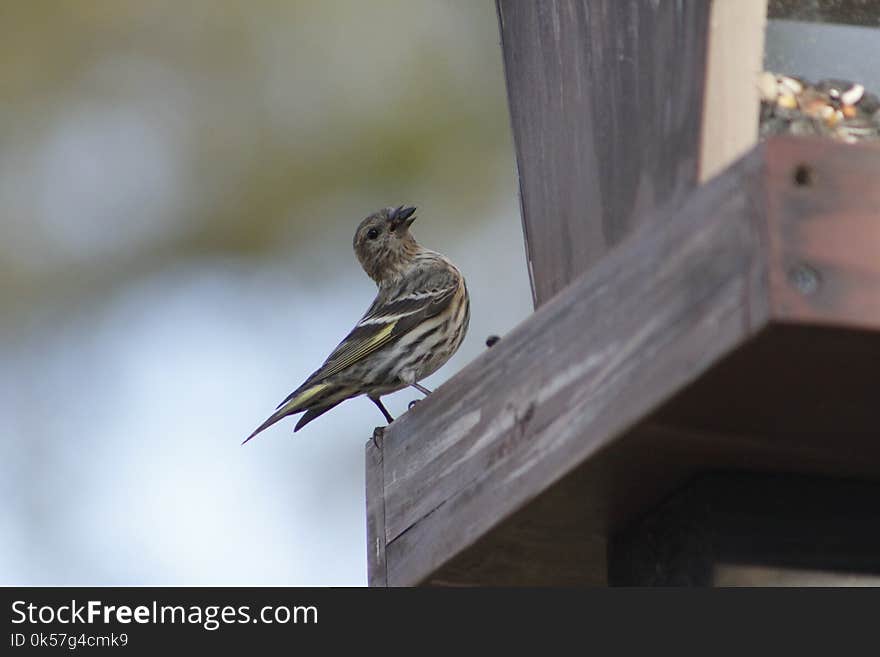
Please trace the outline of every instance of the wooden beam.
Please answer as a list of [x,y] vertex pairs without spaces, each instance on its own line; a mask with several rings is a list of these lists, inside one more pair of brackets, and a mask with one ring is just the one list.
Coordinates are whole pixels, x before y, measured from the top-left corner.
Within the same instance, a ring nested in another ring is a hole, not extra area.
[[649,211],[690,191],[697,181],[703,89],[706,66],[706,40],[710,2],[620,2],[616,0],[548,0],[540,2],[497,0],[511,119],[516,149],[523,223],[535,306],[546,302],[633,230],[639,218],[657,217]]
[[757,147],[733,167],[697,190],[681,205],[660,210],[619,247],[386,431],[382,452],[384,520],[385,566],[388,585],[504,583],[605,583],[604,545],[611,534],[701,469],[725,467],[880,477],[875,375],[880,356],[880,262],[870,254],[880,252],[880,232],[875,228],[880,210],[880,149],[803,139],[778,137]]
[[760,100],[757,81],[763,68],[764,38],[768,0],[739,0],[732,2],[722,0],[712,2],[710,21],[706,79],[704,96],[699,173],[699,181],[705,181],[719,173],[755,145],[758,135]]

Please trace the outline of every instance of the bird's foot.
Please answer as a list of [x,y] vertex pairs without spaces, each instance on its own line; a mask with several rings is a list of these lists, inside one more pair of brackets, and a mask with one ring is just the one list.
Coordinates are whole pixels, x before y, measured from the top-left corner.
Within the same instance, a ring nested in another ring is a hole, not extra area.
[[372,437],[372,441],[377,450],[378,449],[381,450],[382,446],[382,439],[383,439],[386,427],[381,426],[375,428]]
[[408,405],[408,410],[412,409],[415,405],[421,402],[423,400],[417,399],[410,401]]
[[487,337],[486,342],[486,346],[490,348],[492,347],[500,341],[500,337],[496,335],[491,335]]

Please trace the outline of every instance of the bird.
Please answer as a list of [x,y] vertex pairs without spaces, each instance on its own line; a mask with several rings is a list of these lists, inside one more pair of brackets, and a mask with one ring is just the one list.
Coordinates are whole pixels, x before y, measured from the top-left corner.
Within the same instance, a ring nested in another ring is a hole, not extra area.
[[382,396],[411,386],[427,396],[432,392],[418,382],[436,371],[458,350],[466,334],[470,317],[470,302],[465,280],[459,269],[445,256],[420,245],[409,230],[416,218],[416,207],[402,205],[378,210],[361,220],[353,239],[354,252],[364,271],[378,286],[376,297],[363,316],[315,372],[288,396],[266,420],[244,440],[244,444],[286,416],[304,413],[295,426],[294,433],[348,398],[365,395],[377,406],[389,424],[395,420],[381,402]]

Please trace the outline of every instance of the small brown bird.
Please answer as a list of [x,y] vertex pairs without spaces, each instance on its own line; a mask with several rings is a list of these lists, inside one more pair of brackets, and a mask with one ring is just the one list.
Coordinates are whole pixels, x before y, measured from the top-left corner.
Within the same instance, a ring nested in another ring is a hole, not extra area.
[[304,412],[295,427],[296,431],[343,401],[364,394],[372,400],[390,423],[394,420],[380,400],[381,396],[412,386],[424,394],[431,393],[417,382],[438,370],[459,348],[469,325],[469,299],[464,279],[459,270],[444,256],[419,245],[408,230],[415,219],[416,208],[402,206],[380,210],[364,219],[356,231],[353,244],[356,255],[364,270],[378,285],[378,294],[366,313],[318,369],[280,404],[275,412],[248,437],[245,442],[286,416]]

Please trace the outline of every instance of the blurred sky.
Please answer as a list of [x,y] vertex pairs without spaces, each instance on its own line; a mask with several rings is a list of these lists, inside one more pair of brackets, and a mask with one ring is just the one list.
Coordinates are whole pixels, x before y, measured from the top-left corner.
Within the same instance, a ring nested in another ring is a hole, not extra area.
[[[450,256],[466,274],[472,297],[471,330],[457,357],[425,384],[434,388],[483,350],[486,335],[506,332],[531,311],[494,4],[488,0],[169,2],[45,0],[0,5],[0,401],[0,584],[248,584],[357,585],[365,583],[364,444],[383,417],[366,398],[346,402],[293,436],[293,420],[283,421],[244,447],[239,442],[318,365],[366,309],[376,290],[354,259],[350,240],[359,219],[379,207],[407,202],[421,208],[413,232],[421,242]],[[419,393],[403,391],[387,399],[392,414],[400,414]]]

